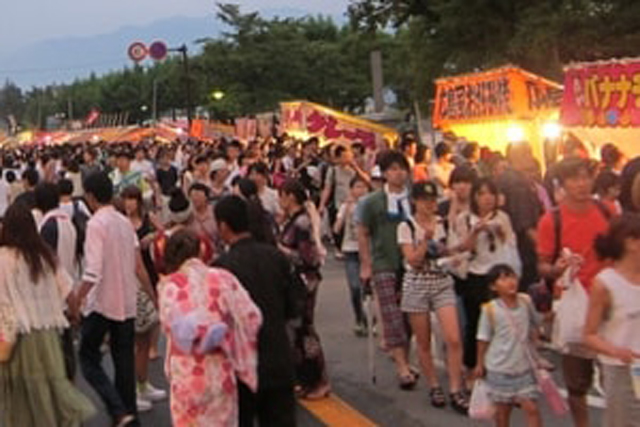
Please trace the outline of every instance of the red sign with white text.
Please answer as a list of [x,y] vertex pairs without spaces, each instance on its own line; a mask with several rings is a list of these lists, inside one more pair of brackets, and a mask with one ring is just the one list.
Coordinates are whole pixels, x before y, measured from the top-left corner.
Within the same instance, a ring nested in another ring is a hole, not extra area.
[[597,127],[640,127],[640,58],[624,60],[581,64],[565,68],[565,86],[561,112],[561,121],[566,126]]
[[281,104],[281,131],[296,137],[307,138],[318,137],[322,144],[329,143],[349,143],[359,142],[369,147],[377,147],[386,139],[391,143],[397,138],[397,132],[393,129],[362,119],[342,113],[320,105],[308,102],[290,102]]

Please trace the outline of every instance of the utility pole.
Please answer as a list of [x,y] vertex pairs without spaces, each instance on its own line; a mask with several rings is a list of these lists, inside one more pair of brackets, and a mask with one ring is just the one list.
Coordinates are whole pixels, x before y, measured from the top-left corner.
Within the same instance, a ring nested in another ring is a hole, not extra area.
[[169,51],[178,52],[181,54],[185,76],[185,86],[187,99],[186,102],[186,107],[189,129],[191,129],[193,118],[193,111],[192,92],[190,70],[189,64],[188,49],[185,43],[183,45],[177,48],[172,49],[168,49]]
[[382,55],[381,50],[377,49],[372,51],[370,55],[372,79],[373,87],[374,109],[376,113],[382,113],[385,107],[384,102],[383,90],[384,88],[382,61]]
[[73,102],[71,97],[69,97],[68,100],[68,112],[67,117],[69,122],[73,121]]
[[154,125],[157,124],[158,119],[157,114],[157,99],[158,93],[157,95],[158,83],[157,78],[154,78],[153,82],[152,109],[152,118]]

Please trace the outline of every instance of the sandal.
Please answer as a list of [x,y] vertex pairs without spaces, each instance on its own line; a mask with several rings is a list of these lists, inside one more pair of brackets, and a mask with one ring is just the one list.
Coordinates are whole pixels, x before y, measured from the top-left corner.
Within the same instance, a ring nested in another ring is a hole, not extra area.
[[443,408],[447,405],[446,398],[443,389],[440,387],[434,387],[429,391],[431,405],[436,408]]
[[416,380],[420,378],[420,371],[417,367],[413,366],[409,366],[409,369],[411,373],[416,379]]
[[408,391],[415,389],[417,383],[417,379],[415,375],[413,373],[409,373],[411,374],[400,376],[398,377],[399,381],[399,387],[401,390]]
[[451,403],[451,407],[457,412],[462,415],[468,416],[469,406],[469,399],[464,392],[460,391],[450,395]]
[[330,396],[331,390],[329,385],[324,385],[312,390],[307,391],[305,395],[301,398],[308,401],[322,400]]
[[300,385],[296,385],[294,388],[294,393],[297,399],[298,398],[304,398],[306,395],[307,394],[307,390],[303,387]]

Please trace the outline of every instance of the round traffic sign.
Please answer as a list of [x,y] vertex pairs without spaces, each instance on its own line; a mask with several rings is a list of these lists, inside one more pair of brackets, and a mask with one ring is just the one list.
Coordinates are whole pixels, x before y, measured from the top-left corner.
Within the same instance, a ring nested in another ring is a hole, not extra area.
[[135,62],[141,62],[146,58],[149,53],[145,44],[141,42],[134,42],[129,46],[128,50],[128,54],[131,60]]
[[160,61],[166,58],[168,52],[168,48],[165,42],[159,41],[154,41],[149,48],[149,54],[152,59],[156,61]]

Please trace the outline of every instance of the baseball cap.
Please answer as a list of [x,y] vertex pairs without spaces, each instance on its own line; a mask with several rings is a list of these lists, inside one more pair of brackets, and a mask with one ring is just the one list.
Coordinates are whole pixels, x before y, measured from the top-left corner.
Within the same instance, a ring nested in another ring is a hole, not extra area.
[[412,199],[437,199],[438,193],[437,187],[434,182],[428,181],[418,182],[412,185],[411,194]]
[[220,171],[228,168],[226,160],[222,159],[223,158],[219,158],[215,160],[214,160],[211,165],[211,171],[214,172]]

